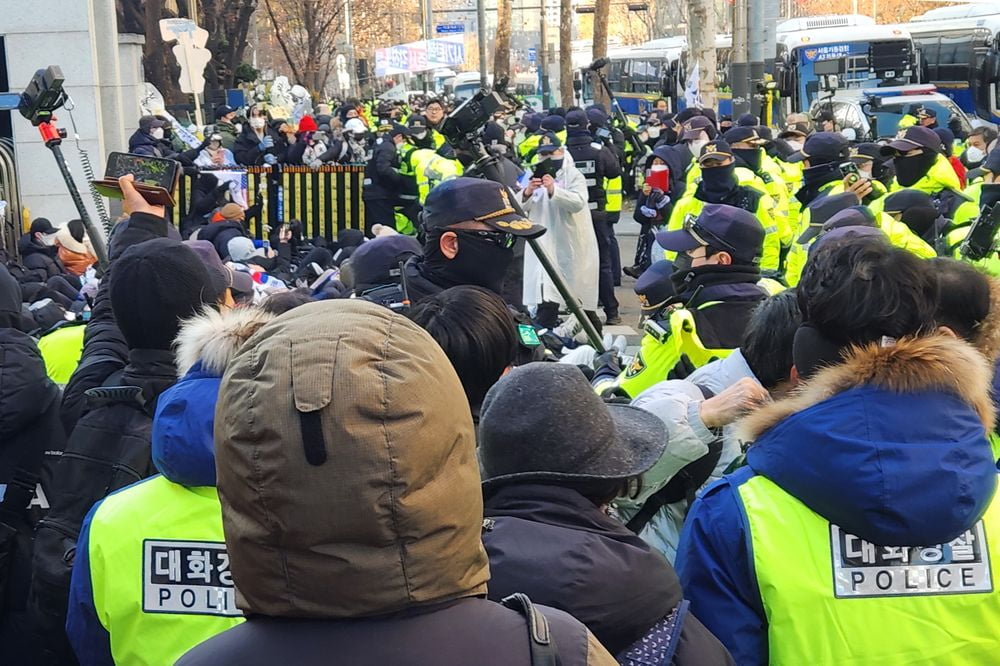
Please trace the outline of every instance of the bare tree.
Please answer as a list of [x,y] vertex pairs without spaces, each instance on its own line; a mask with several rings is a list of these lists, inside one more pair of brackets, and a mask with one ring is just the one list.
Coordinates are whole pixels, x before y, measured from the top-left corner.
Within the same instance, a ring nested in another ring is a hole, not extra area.
[[559,70],[561,105],[565,108],[573,105],[574,101],[572,58],[572,4],[571,0],[560,0],[559,54],[560,65]]
[[689,22],[688,33],[689,56],[688,61],[688,74],[694,71],[697,64],[700,77],[698,89],[703,107],[716,108],[716,51],[715,46],[716,24],[716,13],[713,0],[689,0],[688,9]]
[[[607,56],[608,30],[608,24],[610,17],[610,0],[596,0],[593,22],[592,61]],[[609,100],[596,72],[591,72],[591,79],[592,89],[594,93],[594,100],[607,106]]]
[[337,37],[341,31],[344,5],[343,0],[265,0],[265,8],[273,26],[276,38],[296,82],[304,86],[313,93],[322,94],[334,65]]
[[206,71],[206,82],[209,87],[218,88],[229,88],[235,85],[236,70],[243,61],[247,45],[252,16],[258,5],[258,0],[201,0],[198,4],[199,15],[198,24],[207,30],[210,36],[206,46],[214,56]]
[[493,73],[495,81],[510,74],[510,54],[512,19],[512,0],[497,0],[497,27],[495,41]]

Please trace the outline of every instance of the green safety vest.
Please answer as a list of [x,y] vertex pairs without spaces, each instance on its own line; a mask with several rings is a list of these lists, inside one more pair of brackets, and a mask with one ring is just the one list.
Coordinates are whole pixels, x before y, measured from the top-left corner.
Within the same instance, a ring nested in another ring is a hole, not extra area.
[[757,475],[737,487],[750,528],[754,572],[767,620],[770,665],[886,666],[995,664],[1000,654],[1000,547],[1000,501],[995,497],[982,520],[948,544],[892,547],[874,545],[833,525],[766,477]]
[[190,648],[244,621],[236,606],[217,490],[213,487],[184,487],[158,475],[104,498],[94,514],[90,526],[88,551],[94,606],[99,621],[110,634],[111,653],[117,664],[172,664]]
[[55,383],[64,387],[69,381],[79,362],[83,349],[84,336],[86,327],[81,325],[75,326],[65,326],[43,336],[38,340],[38,347],[45,364],[48,377]]
[[622,209],[622,176],[604,180],[604,187],[606,195],[606,202],[605,211],[611,213],[620,212]]

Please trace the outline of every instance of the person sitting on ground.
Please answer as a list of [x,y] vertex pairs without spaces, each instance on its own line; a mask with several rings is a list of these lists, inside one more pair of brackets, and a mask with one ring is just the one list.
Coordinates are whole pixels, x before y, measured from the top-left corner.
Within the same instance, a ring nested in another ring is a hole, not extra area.
[[[215,430],[217,482],[228,553],[239,606],[248,620],[200,644],[178,660],[179,666],[232,663],[254,666],[284,661],[309,666],[337,661],[363,666],[405,662],[413,666],[526,666],[546,662],[574,666],[611,666],[616,662],[580,623],[564,612],[533,605],[522,595],[506,602],[527,611],[538,629],[532,633],[520,613],[486,599],[489,565],[481,539],[483,509],[472,419],[460,381],[443,351],[422,328],[385,308],[354,298],[306,304],[269,322],[243,345],[230,362],[219,390]],[[355,507],[337,521],[310,518],[338,505]],[[552,636],[544,645],[535,638]]]
[[[657,625],[683,604],[683,593],[675,573],[666,560],[606,511],[615,497],[637,493],[642,475],[662,456],[668,441],[663,423],[651,414],[627,405],[603,403],[576,367],[560,364],[536,363],[512,370],[485,395],[479,426],[480,457],[483,471],[484,523],[483,541],[490,558],[489,598],[500,600],[520,590],[541,603],[565,610],[584,623],[610,652],[622,656],[633,644],[661,631]],[[682,634],[676,654],[663,655],[656,663],[732,663],[725,650],[693,616],[672,617],[669,632]]]
[[97,262],[93,247],[88,236],[83,222],[79,219],[72,219],[55,233],[55,241],[58,248],[58,259],[69,274],[79,277],[85,274],[88,268]]

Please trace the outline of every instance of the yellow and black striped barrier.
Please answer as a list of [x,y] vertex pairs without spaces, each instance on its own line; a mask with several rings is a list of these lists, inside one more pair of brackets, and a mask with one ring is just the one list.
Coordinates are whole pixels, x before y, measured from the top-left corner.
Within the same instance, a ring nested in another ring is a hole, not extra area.
[[[319,235],[333,241],[339,231],[347,228],[364,229],[364,205],[362,197],[364,165],[324,166],[315,168],[296,166],[254,167],[225,170],[245,174],[244,188],[248,207],[260,203],[262,207],[260,218],[273,228],[293,220],[300,220],[303,224],[303,234],[309,238]],[[181,178],[174,198],[177,203],[173,210],[173,223],[178,226],[190,207],[191,193],[196,177],[185,175]],[[255,238],[263,238],[263,228],[251,220],[250,231]]]

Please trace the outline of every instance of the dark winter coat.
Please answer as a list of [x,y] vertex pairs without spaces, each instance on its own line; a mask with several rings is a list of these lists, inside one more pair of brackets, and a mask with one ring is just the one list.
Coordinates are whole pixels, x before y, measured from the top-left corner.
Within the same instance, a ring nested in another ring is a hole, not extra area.
[[151,457],[152,420],[158,396],[177,381],[173,352],[135,349],[129,352],[129,362],[122,372],[108,379],[106,386],[140,387],[142,405],[135,401],[112,401],[95,405],[80,419],[67,442],[64,453],[52,469],[52,485],[55,490],[49,513],[39,524],[33,557],[30,609],[41,634],[46,637],[45,650],[58,657],[67,658],[71,653],[65,632],[68,597],[76,544],[84,518],[94,503],[112,492],[156,473]]
[[200,229],[198,233],[198,239],[212,242],[221,259],[226,259],[229,255],[228,244],[230,240],[242,236],[249,237],[242,222],[236,221],[225,221],[212,223]]
[[44,283],[51,277],[67,274],[65,268],[58,258],[58,246],[44,246],[35,241],[30,233],[24,233],[18,241],[18,247],[21,257],[21,264],[26,270],[25,281]]
[[4,663],[30,663],[31,644],[29,615],[26,610],[31,572],[31,541],[35,523],[45,515],[53,489],[48,474],[42,475],[46,454],[57,459],[66,442],[59,418],[59,389],[47,376],[44,362],[33,339],[18,331],[8,328],[0,328],[0,486],[14,498],[11,483],[16,477],[28,500],[18,506],[2,507],[0,522],[17,532],[17,537],[4,531],[0,545],[9,560],[5,565],[6,583],[0,602],[0,660]]
[[138,212],[124,222],[118,224],[112,232],[109,248],[111,263],[95,299],[90,320],[87,325],[84,341],[84,347],[79,364],[64,391],[61,413],[64,428],[68,437],[86,408],[85,391],[100,386],[113,374],[125,367],[128,357],[128,347],[115,321],[107,286],[116,258],[131,246],[154,238],[165,237],[180,238],[176,228],[160,217]]
[[266,125],[264,129],[265,136],[270,136],[274,142],[274,146],[263,151],[260,148],[261,139],[248,123],[244,123],[241,133],[235,140],[232,151],[237,164],[245,166],[260,166],[265,164],[264,158],[266,154],[274,155],[278,163],[284,163],[286,160],[287,144],[283,136],[276,130]]
[[[644,635],[683,600],[683,592],[675,572],[665,558],[617,520],[609,516],[575,490],[553,485],[526,483],[501,486],[486,495],[484,506],[485,521],[483,540],[490,558],[489,598],[498,600],[518,590],[540,603],[563,609],[584,623],[612,654],[619,654]],[[686,618],[682,635],[689,637],[675,656],[675,664],[731,664],[725,649],[692,617]]]
[[402,176],[398,171],[400,164],[397,148],[391,139],[386,138],[375,146],[372,156],[365,168],[365,184],[363,190],[363,200],[369,200],[396,199],[399,194],[416,194],[414,179]]
[[129,139],[128,148],[128,153],[150,157],[166,157],[168,151],[164,151],[164,145],[148,134],[140,130],[136,130]]

